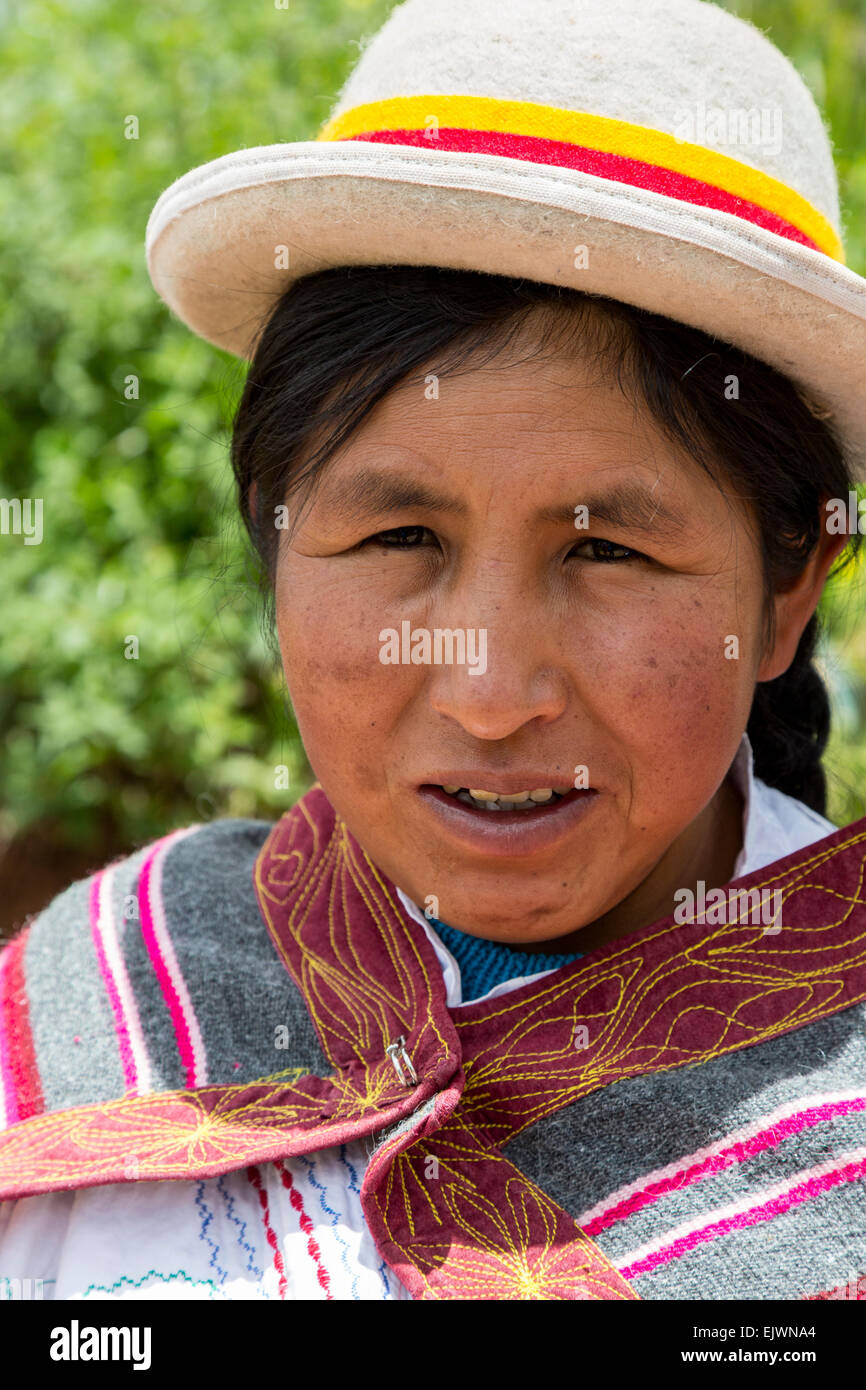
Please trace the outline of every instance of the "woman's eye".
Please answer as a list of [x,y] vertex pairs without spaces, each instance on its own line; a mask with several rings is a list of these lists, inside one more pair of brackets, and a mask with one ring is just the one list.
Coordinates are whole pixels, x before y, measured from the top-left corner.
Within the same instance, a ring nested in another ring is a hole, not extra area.
[[[435,544],[435,538],[429,528],[422,526],[403,526],[378,533],[368,538],[362,545],[378,545],[386,549],[405,550],[416,549],[432,540]],[[644,558],[640,552],[602,538],[588,538],[571,549],[570,555],[586,558],[602,563],[614,563]],[[587,554],[586,547],[591,548]]]
[[585,552],[581,558],[591,558],[599,562],[617,562],[644,558],[640,552],[602,538],[588,538],[571,549],[570,555],[578,555],[584,547],[592,547],[592,555],[588,556]]
[[381,532],[368,538],[363,544],[377,544],[386,548],[399,549],[408,549],[417,548],[423,538],[433,536],[427,527],[420,526],[404,526]]

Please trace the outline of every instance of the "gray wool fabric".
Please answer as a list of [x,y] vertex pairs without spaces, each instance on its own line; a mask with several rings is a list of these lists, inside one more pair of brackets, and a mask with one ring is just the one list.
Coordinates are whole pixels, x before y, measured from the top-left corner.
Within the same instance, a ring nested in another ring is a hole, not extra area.
[[39,1066],[46,1110],[70,1107],[123,1094],[123,1078],[110,1009],[89,932],[89,880],[75,883],[55,898],[32,925],[25,953],[30,1023]]
[[[506,1145],[505,1156],[571,1215],[644,1299],[806,1299],[866,1278],[866,1006],[860,1004],[756,1046],[743,1048],[702,1064],[621,1080],[590,1094],[525,1130]],[[152,845],[59,895],[32,924],[24,949],[30,1022],[47,1111],[123,1096],[125,1081],[92,922],[100,882],[134,1006],[150,1046],[149,1090],[181,1089],[188,1084],[174,1023],[155,965],[153,932],[143,930],[142,910],[163,918],[176,970],[194,1000],[206,1083],[238,1084],[294,1069],[324,1077],[331,1072],[301,994],[286,970],[262,918],[252,880],[255,861],[272,826],[262,822],[229,820],[198,827],[164,845],[156,884],[146,879],[155,851]],[[370,1153],[403,1126],[367,1145]]]
[[[866,1096],[866,1007],[861,1004],[761,1045],[736,1051],[703,1064],[621,1081],[589,1095],[523,1132],[507,1146],[505,1155],[578,1220],[625,1186],[649,1187],[648,1176],[668,1167],[686,1175],[705,1152],[746,1128],[766,1126],[768,1117],[826,1109],[826,1119],[796,1130],[797,1120],[776,1118],[771,1143],[698,1180],[687,1181],[591,1237],[619,1268],[636,1249],[671,1236],[688,1224],[703,1228],[727,1219],[732,1229],[630,1280],[643,1299],[795,1299],[842,1285],[866,1272],[866,1182],[863,1177],[817,1192],[816,1169],[835,1169],[845,1155],[866,1153],[866,1111],[828,1105],[834,1096]],[[790,1190],[775,1201],[779,1212],[749,1218],[747,1213],[764,1208],[776,1187]],[[798,1200],[784,1211],[792,1187]],[[726,1214],[731,1206],[740,1208],[733,1221]],[[736,1230],[736,1220],[751,1222]]]
[[[230,1084],[252,1081],[290,1067],[325,1077],[331,1072],[301,996],[278,955],[260,914],[252,879],[254,862],[272,826],[264,822],[229,820],[208,824],[170,847],[162,865],[162,894],[177,962],[194,998],[207,1061],[207,1083]],[[124,1093],[124,1082],[112,1020],[95,951],[89,912],[90,879],[73,884],[55,898],[33,923],[24,953],[31,1023],[47,1111],[112,1099]],[[152,1090],[179,1089],[187,1084],[172,1020],[137,917],[140,874],[151,847],[146,847],[114,866],[111,900],[123,961],[144,1030],[154,1045],[149,1048]]]
[[[235,1084],[242,1076],[260,1077],[290,1065],[322,1077],[334,1070],[324,1055],[302,997],[278,955],[261,915],[253,886],[253,866],[272,825],[261,822],[224,821],[211,824],[195,836],[179,842],[167,857],[163,877],[163,895],[172,908],[172,941],[193,998],[207,1000],[204,1018],[199,1015],[208,1056],[209,1080]],[[276,1028],[289,1030],[285,1048],[276,1048]]]

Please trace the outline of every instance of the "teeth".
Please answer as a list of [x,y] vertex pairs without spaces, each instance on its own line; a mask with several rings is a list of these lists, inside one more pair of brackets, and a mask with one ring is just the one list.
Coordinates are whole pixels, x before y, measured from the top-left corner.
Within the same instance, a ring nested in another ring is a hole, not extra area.
[[532,810],[537,806],[561,799],[570,788],[557,789],[549,788],[542,788],[514,793],[496,793],[482,788],[468,789],[450,785],[443,785],[443,790],[468,805],[493,812],[505,810]]

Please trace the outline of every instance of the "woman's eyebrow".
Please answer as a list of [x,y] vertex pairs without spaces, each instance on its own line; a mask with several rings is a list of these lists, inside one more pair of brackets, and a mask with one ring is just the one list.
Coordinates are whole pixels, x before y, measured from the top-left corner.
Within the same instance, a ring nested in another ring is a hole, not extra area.
[[604,523],[627,529],[659,534],[675,534],[685,529],[688,523],[682,514],[667,507],[648,489],[640,484],[622,484],[602,493],[578,498],[574,505],[551,506],[540,509],[535,515],[535,520],[557,524],[575,521],[577,505],[585,508],[587,524]]
[[468,515],[469,507],[460,498],[435,490],[427,485],[408,478],[367,469],[360,469],[337,486],[325,487],[319,502],[336,519],[356,519],[360,517],[400,512],[414,508],[463,516]]
[[[415,480],[370,469],[361,469],[337,485],[326,488],[320,498],[320,504],[336,519],[358,519],[368,516],[380,516],[418,508],[423,510],[466,517],[470,510],[465,501]],[[639,484],[622,484],[603,493],[583,497],[574,503],[543,507],[535,512],[533,521],[551,524],[574,524],[577,505],[585,506],[589,524],[604,523],[647,533],[672,534],[683,530],[687,524],[682,515],[668,508],[647,488]]]

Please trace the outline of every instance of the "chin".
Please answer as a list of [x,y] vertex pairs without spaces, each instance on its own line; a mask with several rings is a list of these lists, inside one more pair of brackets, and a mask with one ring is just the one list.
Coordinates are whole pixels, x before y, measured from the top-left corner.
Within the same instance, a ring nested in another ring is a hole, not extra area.
[[566,935],[578,929],[584,922],[575,920],[574,901],[567,896],[557,904],[539,906],[537,894],[528,893],[525,906],[522,901],[522,895],[500,894],[498,901],[486,899],[481,907],[477,896],[470,892],[466,895],[456,895],[447,903],[443,902],[441,920],[467,933],[517,948],[523,945],[546,941],[559,934]]

